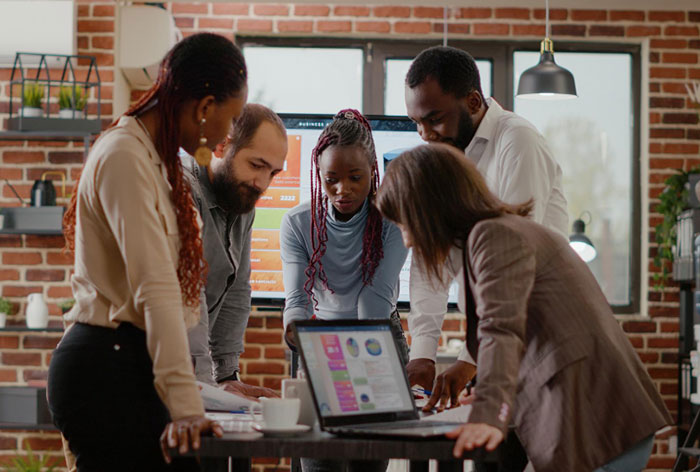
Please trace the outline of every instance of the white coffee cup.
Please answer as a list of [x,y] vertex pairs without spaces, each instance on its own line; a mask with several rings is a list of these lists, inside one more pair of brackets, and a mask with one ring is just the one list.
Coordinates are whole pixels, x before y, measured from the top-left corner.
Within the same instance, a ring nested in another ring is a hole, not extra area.
[[282,398],[297,398],[301,400],[299,418],[298,423],[310,426],[314,426],[316,422],[316,414],[308,384],[306,379],[300,378],[294,379],[282,379]]
[[262,412],[262,419],[266,428],[288,428],[296,425],[298,421],[301,401],[299,398],[261,398],[260,401]]

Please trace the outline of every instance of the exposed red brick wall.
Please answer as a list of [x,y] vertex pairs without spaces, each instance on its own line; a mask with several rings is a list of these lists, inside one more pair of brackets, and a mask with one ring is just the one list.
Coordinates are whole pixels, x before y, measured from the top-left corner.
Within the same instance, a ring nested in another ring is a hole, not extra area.
[[[650,262],[654,254],[653,228],[660,220],[654,209],[665,178],[676,168],[687,168],[700,164],[700,129],[697,112],[687,100],[684,83],[700,79],[700,6],[697,11],[552,9],[552,38],[579,41],[649,41],[649,123],[648,162],[641,162],[650,177],[645,183],[650,200],[649,234],[641,236],[649,239],[652,248],[642,263],[657,272]],[[237,34],[399,38],[441,38],[444,10],[427,2],[424,6],[328,5],[309,4],[175,3],[168,6],[185,35],[207,29],[232,38]],[[53,323],[59,323],[57,303],[71,296],[68,284],[71,263],[60,253],[61,239],[31,236],[0,236],[0,294],[10,297],[16,308],[10,322],[23,324],[26,294],[41,291],[49,304]],[[617,317],[650,372],[671,411],[677,411],[676,365],[678,341],[678,290],[673,284],[661,291],[654,290],[654,281],[648,280],[648,313]],[[519,8],[516,1],[511,8],[450,8],[446,19],[451,39],[540,39],[544,32],[544,9]],[[0,178],[7,178],[26,199],[33,181],[44,169],[64,170],[73,184],[82,160],[82,143],[17,142],[0,142]],[[246,334],[246,352],[241,363],[244,380],[277,389],[288,369],[278,313],[258,312],[252,314]],[[97,56],[102,80],[102,110],[106,122],[110,118],[114,76],[114,4],[110,1],[78,0],[78,52]],[[4,333],[0,333],[0,384],[23,384],[44,378],[52,347],[59,336],[55,333]],[[27,440],[53,456],[60,457],[55,433],[0,432],[0,461]],[[658,440],[649,470],[668,470],[673,463],[666,440]],[[0,68],[0,121],[8,112],[9,70]],[[455,315],[446,320],[443,343],[463,332],[465,322]],[[0,206],[18,204],[6,184],[0,180]],[[264,461],[260,463],[274,465],[276,461]]]

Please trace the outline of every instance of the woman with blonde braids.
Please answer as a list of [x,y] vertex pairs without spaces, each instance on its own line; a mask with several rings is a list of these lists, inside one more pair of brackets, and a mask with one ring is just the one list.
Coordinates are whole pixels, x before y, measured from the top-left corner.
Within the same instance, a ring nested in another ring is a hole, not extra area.
[[233,120],[240,115],[247,98],[247,73],[242,53],[229,40],[214,34],[196,34],[178,43],[164,59],[157,81],[146,95],[100,136],[91,151],[64,222],[68,247],[75,253],[75,272],[71,282],[76,303],[69,316],[73,322],[53,354],[49,371],[49,402],[54,421],[71,446],[79,471],[174,470],[199,470],[195,461],[172,461],[160,451],[172,446],[184,451],[198,448],[201,433],[223,434],[219,425],[206,419],[192,368],[185,330],[198,320],[200,292],[206,273],[196,212],[177,152],[180,147],[204,159],[225,136]]
[[[401,357],[408,362],[408,348],[396,309],[396,303],[399,292],[399,275],[407,255],[398,227],[381,217],[373,203],[379,183],[376,153],[370,125],[357,110],[341,110],[322,132],[312,153],[311,184],[311,200],[289,211],[283,219],[281,229],[281,250],[286,301],[283,315],[287,341],[291,344],[290,329],[292,321],[309,319],[313,316],[319,319],[353,319],[390,318],[394,325]],[[303,471],[342,471],[347,466],[341,462],[302,459]],[[348,465],[350,470],[379,471],[386,469],[387,461],[353,462]]]

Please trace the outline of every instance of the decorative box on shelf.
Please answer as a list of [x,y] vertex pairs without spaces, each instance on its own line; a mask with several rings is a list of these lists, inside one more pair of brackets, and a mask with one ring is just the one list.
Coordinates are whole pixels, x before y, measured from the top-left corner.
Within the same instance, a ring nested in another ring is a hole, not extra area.
[[0,208],[0,234],[28,234],[51,235],[58,235],[62,234],[62,223],[65,207],[61,206],[41,206],[39,207],[8,207]]
[[45,387],[22,386],[10,386],[6,387],[0,387],[0,422],[5,423],[36,424],[50,424],[52,421],[47,402]]
[[[7,122],[7,129],[13,131],[51,131],[60,132],[99,133],[101,129],[101,85],[95,57],[84,55],[66,55],[17,52],[11,73],[9,118]],[[87,103],[90,98],[96,101],[96,118],[89,118]],[[57,113],[52,110],[52,90],[55,96],[54,108],[61,108]],[[87,65],[87,72],[75,69],[79,66]],[[15,97],[20,97],[21,107],[16,107]],[[60,67],[52,66],[48,64],[60,64]],[[80,73],[80,81],[76,72]]]

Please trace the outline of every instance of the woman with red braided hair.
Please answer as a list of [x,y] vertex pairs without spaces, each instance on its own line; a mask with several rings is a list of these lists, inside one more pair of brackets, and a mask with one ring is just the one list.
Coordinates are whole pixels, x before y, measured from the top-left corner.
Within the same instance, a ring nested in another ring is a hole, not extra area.
[[198,321],[200,293],[206,272],[197,215],[181,166],[178,147],[204,160],[224,137],[247,101],[247,73],[242,53],[231,41],[214,34],[196,34],[181,41],[165,56],[156,84],[97,140],[89,155],[64,221],[67,246],[75,255],[75,271],[71,281],[76,304],[69,315],[72,322],[51,359],[48,384],[50,409],[55,423],[69,443],[79,471],[176,470],[200,470],[192,459],[172,461],[160,448],[177,447],[182,451],[198,448],[201,433],[223,434],[219,425],[206,419],[193,370],[185,331]]
[[[312,153],[311,180],[311,201],[297,206],[286,214],[281,225],[281,248],[285,293],[284,323],[287,341],[292,344],[289,327],[292,321],[308,319],[315,315],[318,319],[349,319],[390,318],[397,328],[399,349],[404,361],[408,362],[408,348],[396,309],[399,275],[407,255],[398,227],[381,217],[374,205],[374,200],[379,181],[376,153],[370,125],[364,116],[355,110],[341,110],[322,132]],[[338,462],[301,459],[304,471],[341,471],[344,466]],[[386,462],[361,465],[363,472],[386,469]],[[350,463],[350,469],[354,470],[358,464]]]

